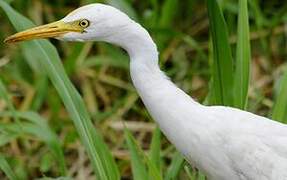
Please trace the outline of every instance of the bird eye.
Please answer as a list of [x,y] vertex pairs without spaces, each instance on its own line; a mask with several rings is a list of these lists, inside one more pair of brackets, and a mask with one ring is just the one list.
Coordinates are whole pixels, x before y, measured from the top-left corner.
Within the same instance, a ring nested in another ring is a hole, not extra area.
[[90,25],[90,22],[88,20],[84,19],[80,21],[79,24],[81,27],[86,28]]

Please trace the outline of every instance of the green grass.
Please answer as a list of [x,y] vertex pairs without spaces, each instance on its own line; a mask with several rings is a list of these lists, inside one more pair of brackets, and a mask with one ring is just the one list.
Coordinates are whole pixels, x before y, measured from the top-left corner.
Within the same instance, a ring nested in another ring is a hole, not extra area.
[[10,180],[17,180],[19,179],[13,171],[11,167],[8,163],[6,159],[5,159],[3,155],[0,154],[0,168],[6,175]]
[[236,60],[236,65],[234,85],[234,106],[239,108],[242,109],[246,109],[247,102],[250,77],[250,65],[251,57],[250,53],[251,53],[249,33],[248,2],[247,0],[239,0],[239,6],[238,29],[237,33],[238,37],[237,36]]
[[286,68],[284,68],[285,72],[283,76],[280,81],[279,89],[276,97],[276,101],[273,109],[272,118],[281,122],[287,123],[287,97],[286,93],[287,89],[287,72]]
[[[59,94],[76,127],[80,137],[89,155],[95,171],[98,178],[105,180],[112,179],[119,179],[119,174],[115,162],[99,134],[97,134],[95,129],[91,121],[82,99],[68,78],[58,56],[56,49],[46,40],[35,41],[22,43],[30,46],[29,49],[32,49],[40,53],[43,58],[40,58],[41,67],[46,71],[47,75],[51,80]],[[26,29],[33,26],[32,22],[22,16],[15,11],[3,1],[0,1],[0,5],[7,15],[16,29],[19,31]]]
[[[0,44],[1,49],[0,54],[0,178],[17,179],[53,178],[66,179],[82,177],[104,179],[162,179],[166,180],[185,179],[198,180],[205,179],[204,175],[186,162],[155,126],[135,92],[129,77],[129,60],[127,54],[119,48],[103,43],[66,43],[55,41],[40,40],[11,45]],[[283,28],[287,19],[287,3],[276,1],[267,2],[240,0],[221,1],[211,0],[202,1],[194,0],[179,1],[171,0],[154,0],[142,1],[120,0],[77,0],[72,2],[67,0],[53,2],[33,0],[0,0],[2,29],[0,35],[2,39],[16,31],[22,30],[32,26],[57,20],[81,4],[100,2],[109,3],[125,12],[148,29],[159,47],[161,67],[179,87],[200,101],[206,104],[215,104],[233,106],[266,116],[271,115],[274,120],[287,123],[287,102],[286,35]]]
[[212,42],[212,55],[213,59],[212,66],[213,67],[212,72],[212,88],[210,89],[214,91],[214,97],[211,98],[216,102],[211,102],[215,104],[230,106],[233,106],[234,102],[234,95],[233,91],[234,87],[233,59],[232,57],[231,48],[229,44],[228,36],[228,32],[226,23],[217,1],[211,0],[207,0],[208,15],[209,19],[210,27]]

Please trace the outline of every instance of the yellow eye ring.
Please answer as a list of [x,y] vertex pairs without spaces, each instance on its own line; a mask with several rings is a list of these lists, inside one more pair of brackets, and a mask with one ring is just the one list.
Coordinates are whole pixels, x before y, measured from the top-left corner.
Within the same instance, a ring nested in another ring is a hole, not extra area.
[[87,28],[90,24],[90,22],[88,20],[84,19],[80,21],[79,24],[82,28]]

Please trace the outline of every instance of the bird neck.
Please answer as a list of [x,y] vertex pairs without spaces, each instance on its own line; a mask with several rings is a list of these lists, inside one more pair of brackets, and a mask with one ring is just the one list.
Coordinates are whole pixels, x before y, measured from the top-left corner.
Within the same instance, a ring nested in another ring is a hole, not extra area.
[[[130,70],[132,81],[145,105],[156,121],[159,121],[160,118],[155,118],[153,114],[155,109],[162,109],[159,101],[168,103],[172,103],[175,96],[179,101],[189,99],[192,104],[198,104],[193,100],[181,90],[174,85],[169,79],[160,69],[158,63],[158,53],[157,48],[151,37],[147,31],[140,25],[132,21],[127,25],[118,30],[108,41],[112,43],[120,46],[125,49],[128,53],[130,57]],[[163,122],[157,122],[161,124]]]
[[148,32],[139,24],[133,21],[128,21],[125,26],[120,27],[110,35],[107,37],[105,37],[104,41],[117,45],[121,47],[127,51],[129,55],[132,62],[136,61],[138,63],[148,66],[152,68],[158,68],[158,55],[157,46],[156,46]]
[[159,67],[158,60],[158,53],[156,45],[147,31],[139,24],[131,20],[126,26],[124,26],[115,34],[116,38],[115,37],[111,37],[112,43],[116,44],[125,49],[128,53],[130,57],[130,68],[131,76],[133,83],[144,102],[146,98],[151,95],[148,93],[153,93],[155,88],[160,84],[166,83],[170,84],[170,81],[166,77],[161,71]]
[[[198,113],[200,105],[196,102],[183,91],[174,85],[164,73],[160,69],[158,63],[158,54],[156,46],[152,39],[146,30],[138,24],[134,23],[130,26],[121,31],[116,32],[120,37],[110,39],[109,41],[122,47],[127,51],[130,57],[130,71],[132,80],[135,87],[145,106],[150,114],[160,127],[162,131],[168,138],[174,144],[183,152],[184,152],[186,144],[182,141],[188,134],[184,131],[186,124],[196,124],[188,129],[196,134],[196,133],[200,134],[201,130],[206,126],[199,122],[203,120],[202,113]],[[195,142],[198,138],[194,138]],[[120,38],[124,39],[119,40]]]
[[130,71],[132,80],[135,87],[145,106],[150,114],[160,127],[162,131],[167,137],[182,153],[188,157],[190,153],[200,156],[200,152],[195,151],[191,153],[186,147],[187,145],[197,147],[197,142],[205,128],[210,124],[208,118],[204,118],[205,114],[201,112],[202,106],[171,82],[167,76],[160,70],[158,63],[158,52],[155,44],[147,31],[137,23],[133,22],[129,22],[130,24],[119,29],[118,31],[111,35],[107,41],[122,47],[127,51],[130,57]]
[[145,100],[145,96],[146,92],[153,92],[149,90],[151,90],[156,87],[157,83],[163,84],[162,82],[168,81],[164,74],[161,71],[158,64],[158,54],[157,47],[149,34],[141,25],[133,21],[129,21],[123,26],[109,36],[105,37],[105,41],[119,46],[126,50],[130,57],[130,68],[132,80],[142,99]]

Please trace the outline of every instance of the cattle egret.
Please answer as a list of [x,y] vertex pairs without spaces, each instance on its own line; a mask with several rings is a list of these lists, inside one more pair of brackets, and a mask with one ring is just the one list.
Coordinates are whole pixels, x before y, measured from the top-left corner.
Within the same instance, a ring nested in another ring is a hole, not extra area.
[[125,14],[116,8],[102,4],[90,4],[82,7],[72,12],[62,19],[56,22],[27,30],[8,37],[5,41],[9,43],[40,38],[56,38],[60,40],[75,41],[102,41],[114,44],[119,46],[126,50],[130,57],[130,72],[133,83],[137,91],[149,112],[160,127],[162,131],[167,137],[185,157],[190,163],[194,165],[206,174],[209,180],[287,180],[287,126],[278,122],[244,111],[235,108],[219,106],[204,106],[196,102],[188,95],[172,83],[169,79],[160,69],[158,63],[158,52],[155,44],[147,31],[140,25],[131,19]]

